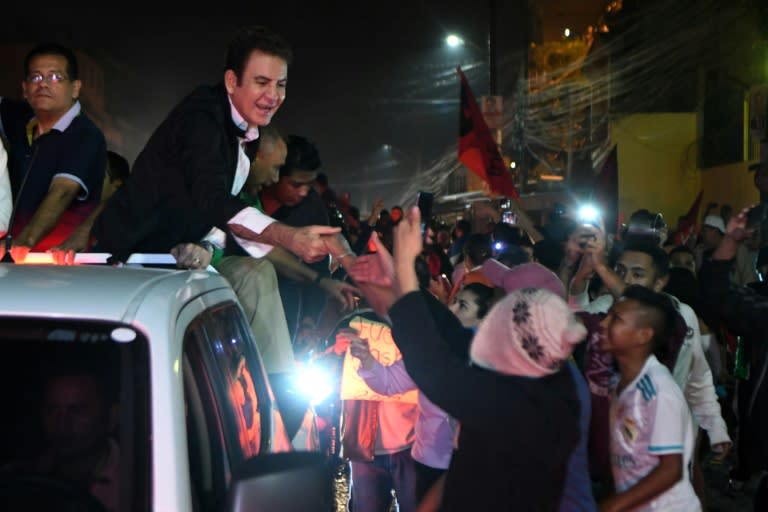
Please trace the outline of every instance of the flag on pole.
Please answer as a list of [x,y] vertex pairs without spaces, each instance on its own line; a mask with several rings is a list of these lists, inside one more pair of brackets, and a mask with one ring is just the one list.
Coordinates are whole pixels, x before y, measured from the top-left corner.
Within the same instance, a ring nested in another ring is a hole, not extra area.
[[703,190],[701,190],[684,217],[682,217],[678,223],[677,229],[672,238],[676,246],[677,245],[683,245],[687,243],[691,236],[695,235],[698,224],[699,212],[703,194]]
[[484,119],[464,74],[459,67],[457,69],[461,84],[460,99],[460,125],[458,159],[473,172],[490,185],[492,191],[511,198],[518,198],[519,194],[513,183],[511,175],[504,162],[498,148]]

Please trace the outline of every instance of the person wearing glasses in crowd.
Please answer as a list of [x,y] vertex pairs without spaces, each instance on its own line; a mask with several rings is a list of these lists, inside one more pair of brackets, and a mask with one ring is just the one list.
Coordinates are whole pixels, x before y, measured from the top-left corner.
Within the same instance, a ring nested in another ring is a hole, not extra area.
[[103,132],[84,114],[79,100],[82,84],[79,78],[77,60],[72,50],[56,43],[43,43],[33,48],[24,59],[24,79],[21,84],[24,101],[0,97],[0,130],[9,143],[8,171],[16,210],[9,231],[12,236],[11,254],[16,262],[23,261],[29,251],[45,251],[63,241],[98,206],[105,172],[107,151]]

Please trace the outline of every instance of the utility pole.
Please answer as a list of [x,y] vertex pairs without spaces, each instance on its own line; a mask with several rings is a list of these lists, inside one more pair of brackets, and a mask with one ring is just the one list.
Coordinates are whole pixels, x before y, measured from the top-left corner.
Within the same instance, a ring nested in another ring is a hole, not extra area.
[[497,39],[496,0],[488,0],[488,39],[487,43],[489,67],[488,77],[489,81],[489,96],[495,96],[497,93],[497,60],[496,56],[497,50]]

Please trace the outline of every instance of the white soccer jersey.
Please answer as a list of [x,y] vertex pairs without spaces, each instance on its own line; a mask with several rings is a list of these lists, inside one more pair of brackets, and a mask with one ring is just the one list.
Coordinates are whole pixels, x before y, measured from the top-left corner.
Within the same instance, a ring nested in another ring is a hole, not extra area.
[[635,380],[624,388],[618,396],[613,393],[610,412],[612,470],[618,493],[623,492],[632,487],[658,465],[660,455],[679,453],[683,455],[683,477],[677,484],[635,510],[644,511],[657,510],[694,512],[702,509],[690,481],[689,471],[694,441],[691,415],[683,394],[670,373],[652,354]]

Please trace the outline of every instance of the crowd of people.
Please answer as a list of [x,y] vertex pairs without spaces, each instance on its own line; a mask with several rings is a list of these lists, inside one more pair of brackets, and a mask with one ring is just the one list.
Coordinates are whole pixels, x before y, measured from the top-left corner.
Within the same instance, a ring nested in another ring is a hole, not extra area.
[[[81,81],[74,52],[58,43],[44,43],[30,50],[23,64],[23,101],[0,100],[0,228],[11,257],[20,263],[30,251],[51,251],[64,264],[80,251],[107,252],[118,265],[135,252],[171,253],[181,268],[214,268],[230,282],[239,299],[271,379],[293,371],[302,335],[331,315],[368,305],[372,319],[390,334],[402,358],[384,365],[361,333],[348,328],[342,333],[361,379],[380,397],[418,396],[414,399],[351,400],[345,405],[343,446],[352,468],[350,511],[388,511],[394,489],[399,510],[525,510],[540,511],[703,510],[707,499],[700,462],[704,441],[719,461],[736,453],[731,485],[735,492],[752,476],[768,469],[766,357],[768,295],[762,281],[766,259],[759,228],[747,223],[748,211],[707,213],[699,233],[668,229],[661,214],[639,209],[620,233],[608,233],[600,223],[587,225],[562,210],[540,226],[516,203],[517,222],[512,226],[487,202],[451,226],[421,218],[420,210],[376,203],[365,219],[346,193],[335,193],[323,172],[320,152],[306,135],[282,135],[270,123],[284,101],[292,49],[281,36],[263,27],[244,27],[234,36],[227,50],[221,82],[198,87],[176,105],[152,134],[132,165],[112,150],[80,104]],[[768,510],[768,484],[763,477],[755,496],[755,510]],[[768,163],[755,167],[755,185],[768,195]]]

